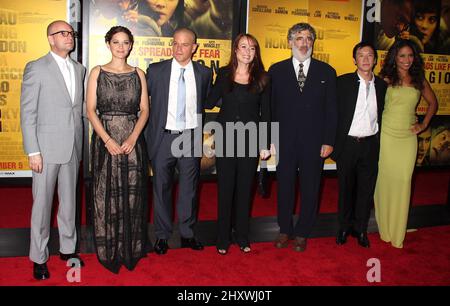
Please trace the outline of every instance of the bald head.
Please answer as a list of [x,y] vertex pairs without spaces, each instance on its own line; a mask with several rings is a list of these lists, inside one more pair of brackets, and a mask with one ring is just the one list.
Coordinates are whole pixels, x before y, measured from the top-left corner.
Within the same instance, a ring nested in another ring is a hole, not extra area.
[[50,23],[47,28],[47,36],[49,36],[54,33],[60,30],[61,26],[62,27],[66,28],[67,26],[71,28],[72,28],[71,25],[66,22],[62,20],[57,20]]
[[180,33],[184,33],[187,34],[192,37],[192,43],[196,44],[197,34],[192,30],[188,28],[182,27],[175,30],[173,35],[174,39],[176,35]]
[[66,22],[61,20],[57,20],[49,24],[47,28],[47,38],[50,45],[51,51],[52,51],[63,58],[66,58],[69,53],[73,50],[75,42],[74,39],[76,35],[71,25]]

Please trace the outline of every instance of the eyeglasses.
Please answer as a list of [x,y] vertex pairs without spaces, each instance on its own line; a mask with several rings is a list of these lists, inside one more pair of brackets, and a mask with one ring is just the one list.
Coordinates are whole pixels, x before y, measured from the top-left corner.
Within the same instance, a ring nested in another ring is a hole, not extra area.
[[60,33],[63,37],[68,37],[69,35],[73,37],[74,38],[78,37],[78,33],[75,31],[66,31],[62,30],[64,31],[60,31],[50,34],[52,36]]

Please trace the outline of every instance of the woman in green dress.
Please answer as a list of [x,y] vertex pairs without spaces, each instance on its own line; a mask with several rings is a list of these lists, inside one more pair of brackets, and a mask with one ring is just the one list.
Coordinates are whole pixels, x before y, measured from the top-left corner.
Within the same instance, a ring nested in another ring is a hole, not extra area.
[[[381,239],[386,242],[390,242],[394,247],[402,248],[406,232],[411,190],[411,180],[417,154],[417,134],[426,129],[432,117],[437,112],[437,100],[434,93],[425,77],[423,61],[414,44],[408,40],[397,40],[388,52],[380,74],[389,85],[386,93],[385,106],[382,117],[381,138],[378,176],[375,191],[375,214]],[[429,104],[423,122],[416,122],[416,108],[421,96]]]

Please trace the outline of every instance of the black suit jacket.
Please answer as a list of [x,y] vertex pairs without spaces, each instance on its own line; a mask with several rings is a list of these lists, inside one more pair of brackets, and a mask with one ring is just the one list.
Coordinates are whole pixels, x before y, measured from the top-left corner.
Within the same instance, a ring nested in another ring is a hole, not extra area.
[[[335,147],[331,157],[336,161],[342,151],[353,120],[359,89],[359,78],[356,72],[340,75],[337,80],[338,115],[338,123]],[[381,121],[387,87],[387,83],[375,75],[375,84],[377,104],[379,131],[381,130]]]
[[[147,70],[146,75],[148,91],[150,98],[150,114],[148,124],[145,131],[148,149],[149,159],[153,158],[161,142],[167,120],[169,92],[171,69],[172,59],[150,64]],[[197,95],[197,114],[203,114],[204,110],[204,104],[211,88],[212,80],[212,70],[196,62],[192,62],[195,76]],[[198,128],[202,129],[202,122]]]
[[334,68],[323,62],[312,58],[305,84],[302,93],[300,91],[292,61],[292,57],[283,61],[276,63],[270,67],[269,72],[272,83],[272,115],[273,121],[279,121],[280,145],[280,158],[283,158],[284,151],[293,154],[296,150],[309,148],[313,152],[320,154],[320,147],[324,144],[333,146],[335,141],[337,118],[336,91],[336,73]]

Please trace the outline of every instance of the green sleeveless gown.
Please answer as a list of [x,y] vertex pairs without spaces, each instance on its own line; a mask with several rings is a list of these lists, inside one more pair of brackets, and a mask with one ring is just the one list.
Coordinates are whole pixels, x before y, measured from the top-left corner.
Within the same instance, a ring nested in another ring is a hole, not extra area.
[[416,108],[421,95],[420,91],[412,87],[404,87],[398,86],[388,88],[386,93],[385,106],[382,116],[379,165],[378,176],[374,195],[376,220],[378,225],[380,237],[383,241],[391,243],[393,247],[402,248],[406,232],[411,190],[411,180],[415,164],[417,152],[417,136],[410,129],[415,121]]

